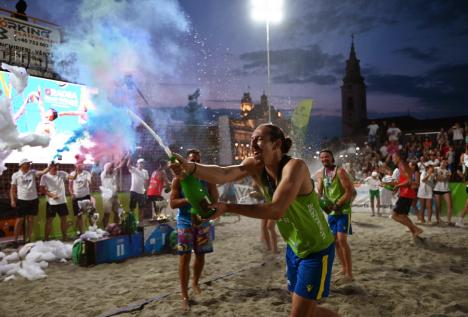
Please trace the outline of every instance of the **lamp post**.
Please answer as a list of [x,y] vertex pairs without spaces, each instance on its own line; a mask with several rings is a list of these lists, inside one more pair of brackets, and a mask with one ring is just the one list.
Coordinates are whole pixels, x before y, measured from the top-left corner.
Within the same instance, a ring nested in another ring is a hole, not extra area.
[[267,63],[267,97],[268,115],[268,119],[270,123],[272,122],[271,117],[270,94],[271,93],[270,88],[271,83],[270,74],[270,36],[269,32],[270,26],[270,22],[279,22],[282,18],[282,12],[283,0],[251,0],[252,18],[258,21],[265,21],[266,27],[266,41]]

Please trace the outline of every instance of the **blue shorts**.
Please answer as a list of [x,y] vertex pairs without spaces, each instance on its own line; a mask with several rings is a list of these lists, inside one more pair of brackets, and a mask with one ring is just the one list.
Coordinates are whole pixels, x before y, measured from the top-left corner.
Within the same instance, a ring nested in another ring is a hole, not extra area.
[[351,218],[351,214],[343,214],[341,215],[329,215],[328,218],[329,227],[335,236],[339,233],[344,233],[350,235],[352,234]]
[[315,300],[319,300],[323,297],[328,297],[332,270],[335,253],[335,245],[333,242],[329,247],[319,252],[311,254],[305,258],[298,258],[289,246],[287,246],[286,255],[288,290],[304,298]]

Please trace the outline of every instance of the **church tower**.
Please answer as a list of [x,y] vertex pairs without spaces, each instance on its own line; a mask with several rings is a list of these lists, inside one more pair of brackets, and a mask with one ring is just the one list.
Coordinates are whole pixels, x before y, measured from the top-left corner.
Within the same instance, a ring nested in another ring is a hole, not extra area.
[[352,36],[351,50],[350,51],[349,58],[346,63],[346,73],[343,79],[343,85],[341,86],[342,98],[342,137],[351,137],[364,134],[367,123],[366,87],[363,76],[362,78],[359,62],[361,62],[357,59],[354,44],[354,36]]
[[242,97],[240,106],[241,114],[242,117],[247,117],[254,107],[254,105],[250,96],[250,94],[249,92],[245,92]]

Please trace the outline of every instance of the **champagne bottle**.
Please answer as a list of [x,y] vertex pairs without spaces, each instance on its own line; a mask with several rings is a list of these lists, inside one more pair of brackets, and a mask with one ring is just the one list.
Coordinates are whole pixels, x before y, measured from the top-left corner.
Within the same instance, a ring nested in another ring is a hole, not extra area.
[[189,175],[182,179],[181,180],[181,185],[183,192],[185,196],[192,206],[190,211],[192,214],[199,215],[203,219],[208,218],[214,214],[216,210],[208,208],[208,205],[211,204],[211,200],[208,195],[205,189],[202,185],[200,181],[192,175]]
[[[204,187],[198,179],[192,175],[188,175],[181,179],[180,181],[183,192],[185,196],[191,205],[192,206],[190,212],[195,215],[199,215],[202,219],[206,219],[212,216],[216,211],[216,210],[208,207],[212,202],[209,196]],[[171,161],[175,162],[176,158],[175,157],[171,157]]]

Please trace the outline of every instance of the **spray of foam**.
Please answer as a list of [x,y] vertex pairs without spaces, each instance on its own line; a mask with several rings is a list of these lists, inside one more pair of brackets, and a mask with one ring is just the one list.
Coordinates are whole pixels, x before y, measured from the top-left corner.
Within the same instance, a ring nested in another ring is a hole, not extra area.
[[[169,77],[184,56],[184,52],[175,42],[177,36],[188,31],[189,25],[176,1],[164,0],[155,1],[145,0],[136,2],[120,1],[84,0],[78,10],[78,18],[70,26],[69,30],[65,27],[66,41],[54,48],[55,70],[65,79],[97,88],[99,92],[98,98],[94,101],[97,110],[90,112],[86,129],[94,146],[82,149],[84,153],[91,154],[95,160],[101,160],[105,157],[119,157],[136,147],[135,130],[127,109],[138,113],[137,103],[140,99],[136,89],[126,84],[130,74],[135,82],[149,83],[158,78]],[[75,133],[70,142],[77,141]]]

